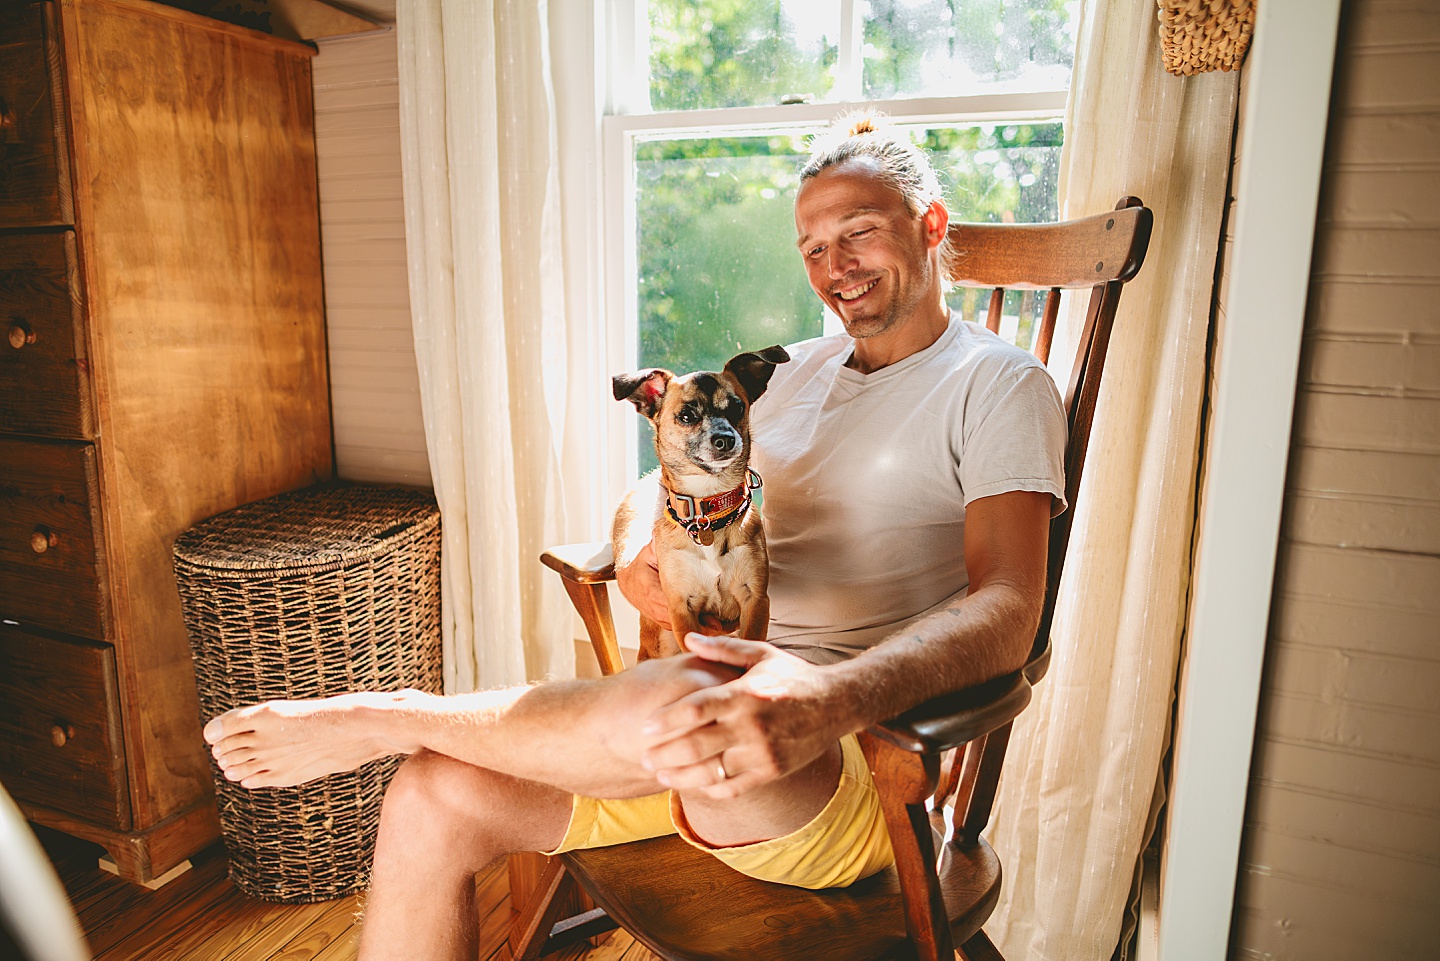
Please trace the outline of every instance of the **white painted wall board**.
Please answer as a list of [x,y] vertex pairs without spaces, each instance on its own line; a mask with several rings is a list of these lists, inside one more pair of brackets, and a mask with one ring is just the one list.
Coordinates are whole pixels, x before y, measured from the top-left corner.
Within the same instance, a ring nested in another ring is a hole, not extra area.
[[431,486],[410,315],[401,177],[396,36],[392,31],[376,36],[321,42],[314,63],[317,157],[337,473],[347,479]]
[[1248,59],[1242,137],[1236,184],[1235,247],[1225,305],[1225,332],[1218,347],[1205,486],[1201,508],[1185,666],[1181,686],[1160,908],[1159,953],[1160,961],[1220,961],[1226,954],[1271,592],[1328,106],[1340,0],[1269,0],[1258,7],[1254,45]]

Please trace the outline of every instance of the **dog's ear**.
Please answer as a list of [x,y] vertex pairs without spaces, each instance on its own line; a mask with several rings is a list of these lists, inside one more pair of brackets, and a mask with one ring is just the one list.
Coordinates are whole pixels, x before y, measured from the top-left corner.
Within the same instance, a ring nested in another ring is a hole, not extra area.
[[615,400],[629,400],[641,414],[650,419],[656,415],[673,375],[665,369],[650,368],[629,373],[616,375],[612,378],[612,389]]
[[732,358],[725,366],[725,371],[734,376],[744,390],[749,401],[753,404],[765,391],[776,365],[791,360],[788,354],[782,347],[775,345],[758,351],[742,353]]

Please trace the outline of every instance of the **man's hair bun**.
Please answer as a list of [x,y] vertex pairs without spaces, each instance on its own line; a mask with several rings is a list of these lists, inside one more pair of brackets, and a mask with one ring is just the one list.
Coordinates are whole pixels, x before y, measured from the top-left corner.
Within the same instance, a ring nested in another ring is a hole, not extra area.
[[848,132],[848,136],[853,137],[877,132],[876,120],[874,116],[869,114],[862,114],[854,119],[849,128]]

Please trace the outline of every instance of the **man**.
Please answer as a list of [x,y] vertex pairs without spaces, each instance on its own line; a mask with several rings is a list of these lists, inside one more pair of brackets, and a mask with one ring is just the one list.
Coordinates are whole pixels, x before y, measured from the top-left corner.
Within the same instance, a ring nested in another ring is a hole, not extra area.
[[[690,635],[688,654],[643,664],[612,678],[444,697],[407,692],[264,704],[223,714],[204,729],[226,776],[248,787],[294,784],[392,753],[411,754],[386,794],[360,957],[460,958],[474,953],[473,874],[503,854],[601,845],[673,832],[752,876],[812,887],[846,885],[888,864],[890,843],[853,733],[932,697],[1016,670],[1027,656],[1042,604],[1048,519],[1062,504],[1063,415],[1053,383],[1032,357],[951,316],[942,298],[948,217],[934,173],[918,148],[863,119],[818,147],[802,174],[795,210],[799,250],[813,289],[845,325],[847,335],[797,344],[751,415],[758,467],[767,480],[765,520],[771,558],[772,644]],[[652,553],[621,544],[621,589],[653,619],[668,621]]]

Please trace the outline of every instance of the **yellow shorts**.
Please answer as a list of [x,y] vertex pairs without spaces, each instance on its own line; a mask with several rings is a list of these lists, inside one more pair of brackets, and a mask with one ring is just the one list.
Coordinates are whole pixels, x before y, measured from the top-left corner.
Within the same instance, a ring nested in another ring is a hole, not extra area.
[[679,801],[671,791],[622,801],[575,796],[565,838],[552,853],[607,846],[677,833],[693,846],[711,854],[735,870],[752,878],[811,889],[847,886],[892,864],[894,859],[877,792],[856,736],[850,735],[841,740],[843,763],[838,786],[830,801],[812,821],[786,836],[742,846],[713,848],[693,834],[684,818]]

